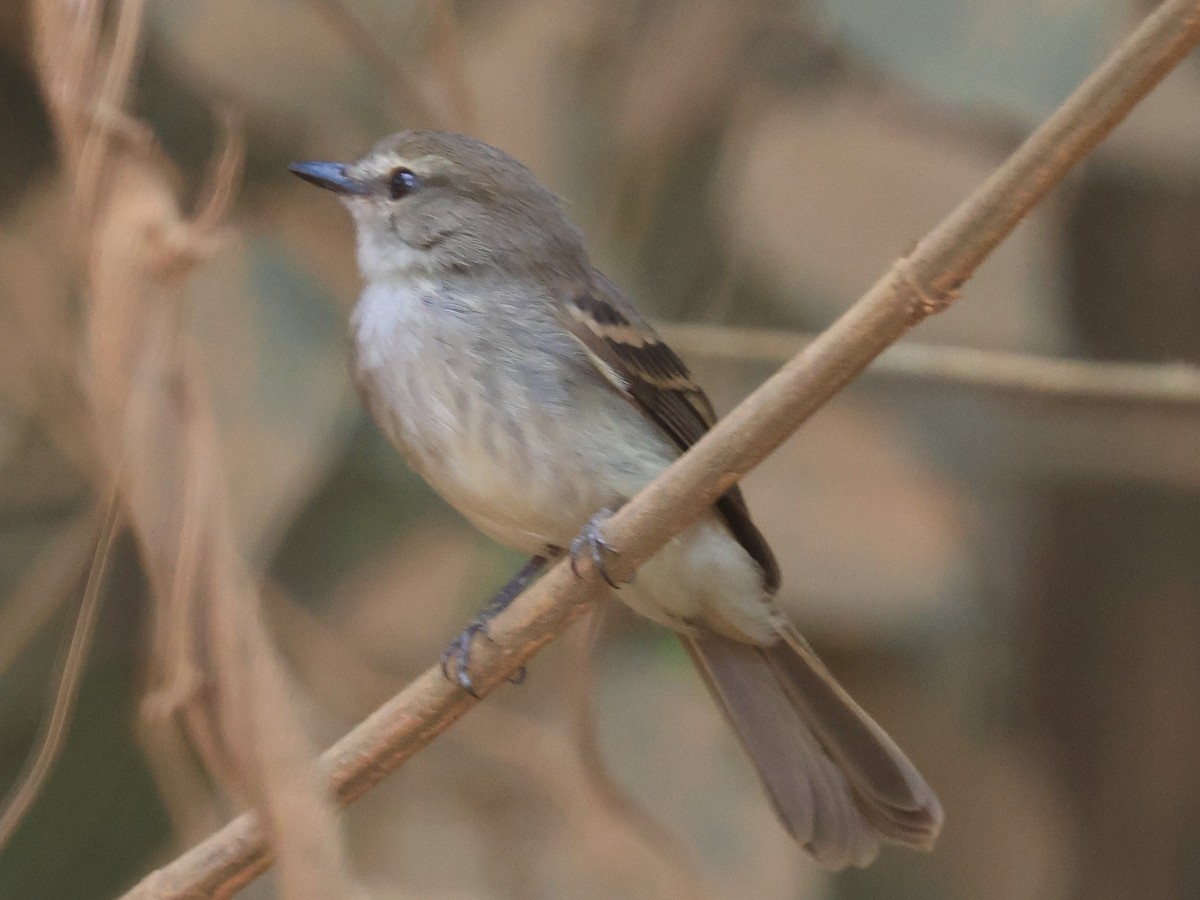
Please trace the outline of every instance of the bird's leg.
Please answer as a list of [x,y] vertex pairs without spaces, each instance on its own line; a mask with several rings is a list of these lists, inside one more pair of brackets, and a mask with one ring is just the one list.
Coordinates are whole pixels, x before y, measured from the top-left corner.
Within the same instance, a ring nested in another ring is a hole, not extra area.
[[573,573],[578,577],[579,573],[577,566],[578,558],[586,549],[598,571],[606,583],[615,589],[621,587],[609,576],[605,566],[605,554],[615,554],[614,550],[605,540],[601,529],[603,524],[612,514],[612,510],[602,509],[591,517],[577,537],[573,540],[569,549],[570,562]]
[[[444,675],[451,679],[450,662],[454,663],[454,679],[471,695],[477,697],[469,673],[470,646],[475,635],[481,633],[487,638],[487,624],[508,606],[513,600],[544,567],[549,559],[549,555],[536,555],[531,557],[512,579],[497,593],[442,654],[441,663]],[[525,672],[523,667],[509,679],[515,684],[524,680]]]

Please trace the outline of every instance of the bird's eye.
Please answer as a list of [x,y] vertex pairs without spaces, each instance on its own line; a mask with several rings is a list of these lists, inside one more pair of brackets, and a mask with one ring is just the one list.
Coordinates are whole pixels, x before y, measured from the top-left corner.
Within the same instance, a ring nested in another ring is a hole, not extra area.
[[418,186],[418,181],[416,176],[410,169],[401,167],[397,169],[390,175],[389,188],[390,195],[393,200],[398,200],[414,192]]

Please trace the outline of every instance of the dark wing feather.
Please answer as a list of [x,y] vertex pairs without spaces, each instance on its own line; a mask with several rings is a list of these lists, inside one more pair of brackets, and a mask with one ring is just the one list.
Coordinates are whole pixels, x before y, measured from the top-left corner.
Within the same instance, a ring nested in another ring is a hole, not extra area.
[[[692,378],[684,363],[658,335],[627,298],[604,276],[595,272],[591,280],[561,298],[564,325],[580,341],[609,383],[643,411],[684,452],[715,424],[716,416],[708,398]],[[779,567],[767,542],[750,519],[748,509],[739,488],[735,485],[715,503],[736,539],[763,570],[765,588],[772,593],[779,587]]]

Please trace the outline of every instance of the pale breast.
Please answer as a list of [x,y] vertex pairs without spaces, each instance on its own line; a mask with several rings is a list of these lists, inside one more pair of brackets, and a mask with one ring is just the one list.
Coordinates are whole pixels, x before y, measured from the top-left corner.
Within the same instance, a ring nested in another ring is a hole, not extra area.
[[567,544],[594,511],[620,504],[658,472],[675,454],[662,437],[598,377],[572,337],[553,323],[523,311],[518,322],[516,299],[495,286],[482,296],[447,291],[443,285],[412,279],[372,284],[363,294],[352,318],[355,378],[376,421],[412,467],[480,529],[501,543],[531,553]]

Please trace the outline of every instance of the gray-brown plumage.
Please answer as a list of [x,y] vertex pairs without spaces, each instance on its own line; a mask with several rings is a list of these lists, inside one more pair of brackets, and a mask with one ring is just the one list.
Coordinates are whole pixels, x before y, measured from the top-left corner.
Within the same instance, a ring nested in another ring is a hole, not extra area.
[[[359,264],[367,284],[352,316],[355,379],[375,419],[411,465],[474,524],[500,542],[530,554],[557,553],[599,510],[617,508],[704,434],[716,420],[710,403],[684,365],[615,286],[591,266],[578,231],[555,199],[526,169],[501,151],[460,135],[406,131],[385,140],[357,163],[298,163],[292,171],[340,195],[356,221]],[[849,697],[771,601],[780,573],[770,548],[752,522],[742,493],[734,487],[703,517],[670,542],[617,595],[631,607],[679,632],[712,694],[739,735],[781,820],[806,850],[830,869],[870,863],[883,839],[922,849],[932,846],[943,819],[939,800],[897,746]]]

